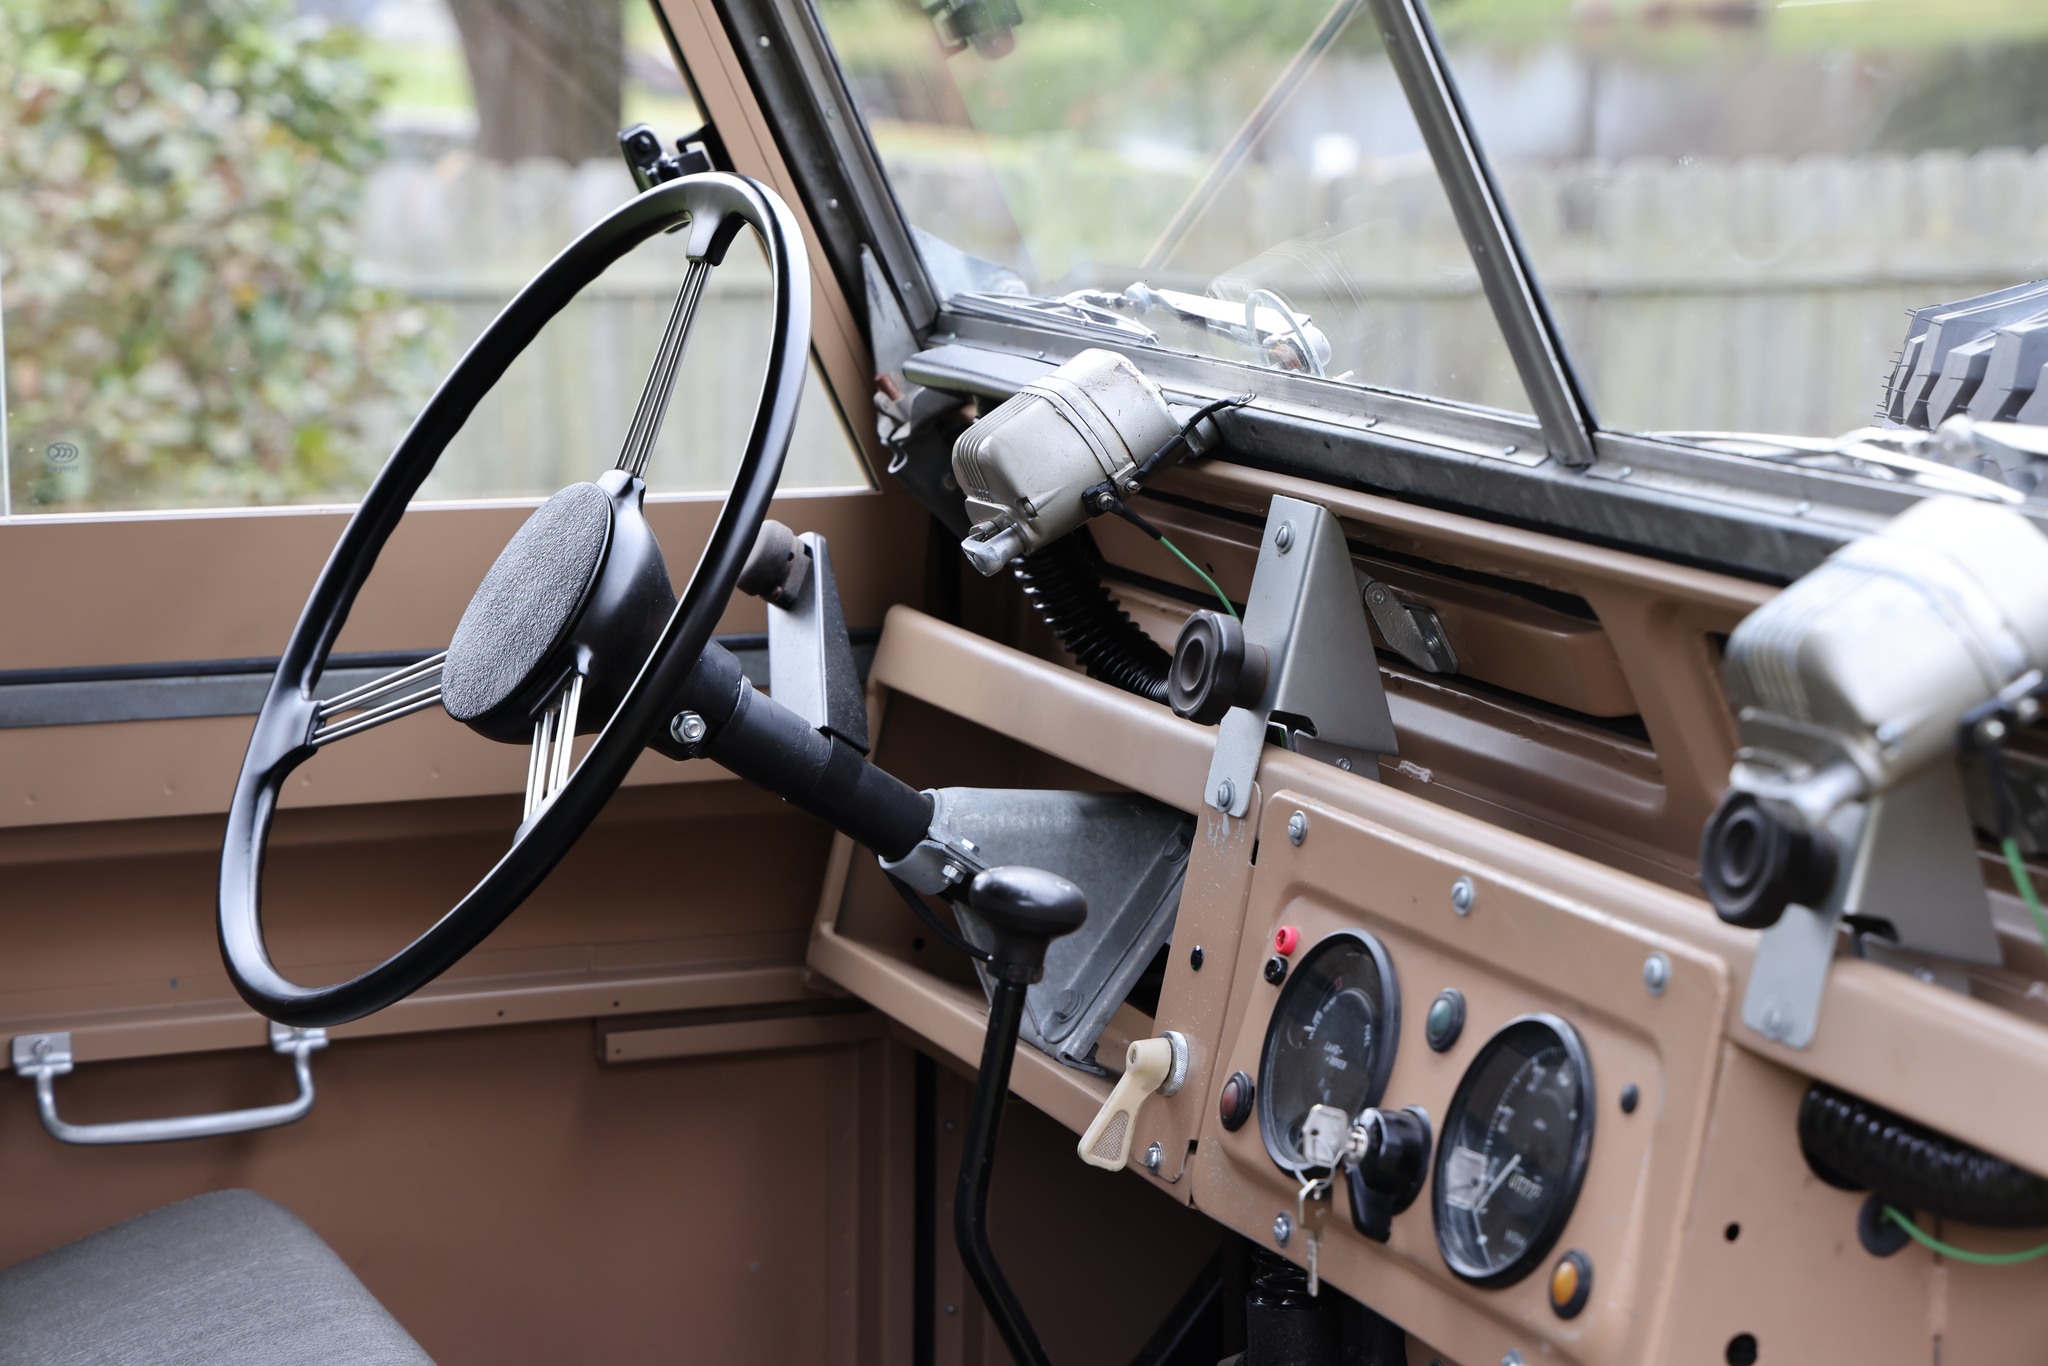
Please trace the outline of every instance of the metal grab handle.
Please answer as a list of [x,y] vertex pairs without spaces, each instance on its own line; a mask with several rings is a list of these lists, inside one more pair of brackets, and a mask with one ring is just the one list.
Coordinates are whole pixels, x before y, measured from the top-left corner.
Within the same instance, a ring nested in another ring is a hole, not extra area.
[[271,1051],[293,1057],[299,1093],[291,1102],[233,1111],[79,1126],[62,1120],[56,1110],[53,1079],[73,1070],[72,1040],[68,1032],[22,1035],[12,1039],[12,1061],[16,1074],[35,1081],[38,1111],[46,1131],[62,1142],[81,1145],[109,1145],[151,1143],[226,1135],[289,1124],[306,1116],[316,1097],[310,1070],[310,1054],[329,1043],[324,1028],[296,1029],[270,1023],[269,1032]]

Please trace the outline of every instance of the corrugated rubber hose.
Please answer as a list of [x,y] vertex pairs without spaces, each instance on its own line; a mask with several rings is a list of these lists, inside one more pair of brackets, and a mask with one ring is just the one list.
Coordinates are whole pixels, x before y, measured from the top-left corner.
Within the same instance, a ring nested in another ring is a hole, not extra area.
[[1827,1085],[1814,1082],[1801,1102],[1798,1119],[1799,1142],[1809,1164],[1822,1179],[1843,1188],[1872,1190],[1892,1205],[1984,1227],[2017,1228],[2048,1226],[2048,1181],[2011,1163]]
[[1092,538],[1084,527],[1013,562],[1012,570],[1027,598],[1088,675],[1160,703],[1166,703],[1171,654],[1156,643],[1115,603],[1100,579]]

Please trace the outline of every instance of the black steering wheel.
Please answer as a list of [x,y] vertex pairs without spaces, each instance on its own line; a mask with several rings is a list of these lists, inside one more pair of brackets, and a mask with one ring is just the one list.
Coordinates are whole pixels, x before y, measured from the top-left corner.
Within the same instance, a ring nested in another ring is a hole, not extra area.
[[[521,904],[583,833],[662,725],[705,649],[762,526],[784,462],[806,373],[811,285],[799,231],[789,210],[769,189],[746,177],[712,172],[648,188],[583,234],[520,291],[466,353],[405,434],[341,536],[290,636],[256,721],[229,811],[219,885],[219,931],[224,961],[242,999],[270,1019],[301,1027],[333,1025],[364,1016],[407,996],[452,966]],[[652,236],[685,232],[689,266],[617,468],[556,493],[516,532],[478,588],[446,651],[332,698],[316,698],[322,670],[359,591],[411,499],[474,408],[551,318],[616,260]],[[427,931],[379,966],[338,984],[308,988],[286,979],[271,962],[261,925],[260,882],[268,834],[285,778],[318,748],[436,704],[481,734],[506,743],[531,742],[525,818],[496,866]],[[755,230],[773,278],[771,339],[759,403],[737,475],[694,572],[678,601],[644,510],[644,469],[705,282],[743,225]],[[573,737],[598,732],[581,763],[570,763]]]

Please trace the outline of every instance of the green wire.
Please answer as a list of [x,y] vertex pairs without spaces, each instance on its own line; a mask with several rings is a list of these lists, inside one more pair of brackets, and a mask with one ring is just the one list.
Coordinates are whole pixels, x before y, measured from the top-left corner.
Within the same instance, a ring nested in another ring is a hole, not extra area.
[[[1162,535],[1157,539],[1206,585],[1215,593],[1227,613],[1234,619],[1238,619],[1238,613],[1228,597],[1208,573],[1207,573],[1169,539]],[[2044,926],[2044,943],[2048,943],[2048,926]]]
[[2002,842],[2003,851],[2016,888],[2027,907],[2043,943],[2044,949],[2048,949],[2048,911],[2045,911],[2028,872],[2019,846],[2015,838],[2008,836]]
[[2009,1253],[1981,1253],[1955,1247],[1921,1230],[1908,1215],[1891,1205],[1884,1205],[1884,1217],[1899,1226],[1916,1241],[1934,1252],[1961,1262],[1990,1266],[2001,1266],[2025,1263],[2048,1255],[2048,1244]]

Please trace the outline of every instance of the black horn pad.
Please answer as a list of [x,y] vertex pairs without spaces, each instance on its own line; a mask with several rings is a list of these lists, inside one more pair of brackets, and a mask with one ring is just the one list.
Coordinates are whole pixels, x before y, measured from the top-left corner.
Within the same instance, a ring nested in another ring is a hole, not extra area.
[[449,645],[442,681],[444,707],[455,720],[471,723],[502,706],[523,688],[572,626],[603,561],[611,529],[612,499],[595,483],[578,483],[562,489],[535,511],[498,556],[467,607]]

